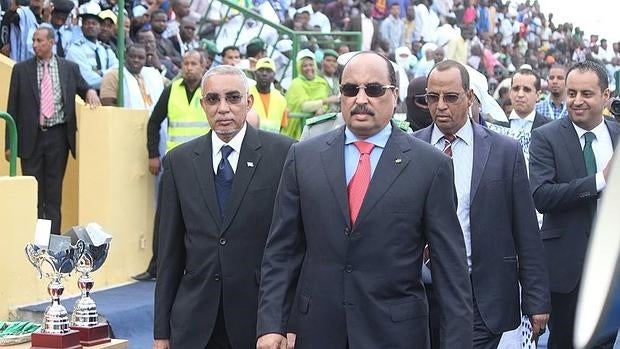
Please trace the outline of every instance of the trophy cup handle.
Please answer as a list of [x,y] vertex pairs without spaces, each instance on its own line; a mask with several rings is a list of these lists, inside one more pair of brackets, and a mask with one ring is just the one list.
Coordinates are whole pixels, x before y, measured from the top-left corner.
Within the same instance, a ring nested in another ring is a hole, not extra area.
[[34,249],[34,245],[30,243],[25,246],[25,253],[29,262],[33,265],[38,272],[40,274],[39,275],[40,280],[43,276],[40,265],[39,265],[37,257],[39,253]]

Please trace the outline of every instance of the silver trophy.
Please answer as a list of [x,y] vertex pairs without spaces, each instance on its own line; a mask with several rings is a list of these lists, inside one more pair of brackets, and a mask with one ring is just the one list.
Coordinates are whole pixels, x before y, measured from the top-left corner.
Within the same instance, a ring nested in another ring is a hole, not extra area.
[[69,276],[78,263],[84,252],[85,244],[83,241],[77,241],[76,245],[71,245],[71,241],[70,237],[51,235],[47,246],[42,246],[31,244],[27,244],[25,248],[26,255],[31,264],[38,270],[40,279],[44,276],[50,281],[47,287],[49,295],[53,298],[51,304],[45,311],[42,333],[59,335],[70,332],[68,314],[65,308],[60,302],[60,298],[63,294],[64,288],[62,284],[62,278]]
[[71,236],[72,241],[83,241],[85,245],[84,252],[77,265],[76,270],[81,273],[78,282],[78,286],[81,292],[81,297],[76,301],[72,315],[71,324],[72,327],[93,327],[99,325],[97,307],[95,302],[90,296],[90,292],[94,285],[94,281],[90,274],[100,268],[106,260],[110,246],[111,236],[104,231],[102,227],[95,223],[91,223],[84,228],[80,226],[72,228],[69,232],[64,234]]

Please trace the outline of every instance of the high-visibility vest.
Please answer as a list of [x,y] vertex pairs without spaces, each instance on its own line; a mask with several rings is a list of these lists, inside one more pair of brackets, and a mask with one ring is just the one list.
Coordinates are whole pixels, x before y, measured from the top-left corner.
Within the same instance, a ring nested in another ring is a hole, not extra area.
[[168,131],[167,152],[178,145],[203,135],[207,133],[210,129],[205,113],[200,104],[201,92],[200,86],[193,95],[191,102],[188,102],[185,86],[181,86],[183,79],[178,79],[172,83],[167,109],[168,111]]
[[286,100],[279,91],[272,89],[270,93],[269,110],[266,110],[259,93],[255,86],[250,86],[250,92],[254,98],[254,103],[252,108],[256,111],[260,118],[260,129],[276,133],[279,133],[281,128],[282,118],[287,107],[287,103]]

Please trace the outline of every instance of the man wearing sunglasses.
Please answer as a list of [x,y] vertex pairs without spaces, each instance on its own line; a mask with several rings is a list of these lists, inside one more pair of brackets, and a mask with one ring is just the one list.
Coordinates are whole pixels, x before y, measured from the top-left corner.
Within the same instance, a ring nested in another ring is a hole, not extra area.
[[155,296],[154,349],[181,348],[238,349],[253,348],[256,342],[256,315],[260,277],[259,268],[272,217],[277,186],[292,139],[275,133],[255,129],[246,122],[253,100],[244,71],[236,67],[223,65],[211,69],[202,77],[200,103],[212,130],[208,133],[174,148],[165,156],[161,190],[161,204],[159,259]]
[[[517,141],[489,130],[471,121],[468,111],[474,97],[469,82],[469,75],[464,65],[449,59],[436,65],[429,73],[426,98],[433,121],[432,125],[413,134],[453,158],[456,192],[458,201],[457,212],[465,241],[470,275],[474,314],[474,348],[497,348],[503,332],[516,328],[520,321],[520,310],[529,317],[532,324],[533,340],[544,331],[550,309],[549,284],[532,196],[529,191],[529,185],[523,153]],[[433,347],[446,347],[442,338],[433,338]],[[437,284],[435,270],[431,269],[435,291],[442,287]],[[430,240],[431,266],[434,262],[432,252],[435,247]],[[521,310],[519,306],[519,283],[521,287]]]
[[422,254],[427,240],[435,247],[430,254],[439,261],[433,267],[443,319],[442,340],[446,348],[467,348],[472,339],[471,289],[467,271],[464,241],[456,214],[451,160],[433,148],[398,129],[391,121],[398,98],[396,73],[388,60],[374,52],[360,52],[345,65],[340,81],[341,105],[345,126],[294,145],[289,152],[275,203],[274,218],[263,258],[257,329],[259,349],[292,347],[292,335],[287,342],[286,332],[296,332],[295,349],[329,348],[333,349],[428,348],[428,307],[421,278]]

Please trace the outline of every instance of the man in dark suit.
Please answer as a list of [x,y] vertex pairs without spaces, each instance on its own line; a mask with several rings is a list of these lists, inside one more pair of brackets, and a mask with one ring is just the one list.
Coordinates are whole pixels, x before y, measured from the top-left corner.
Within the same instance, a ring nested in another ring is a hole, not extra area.
[[[536,338],[545,327],[550,307],[547,273],[544,266],[543,253],[533,201],[528,189],[529,185],[524,158],[520,145],[513,139],[495,133],[471,121],[468,116],[468,109],[472,102],[473,92],[469,87],[469,76],[465,67],[456,61],[448,60],[437,64],[429,74],[426,97],[434,124],[413,134],[452,157],[455,171],[455,184],[458,201],[457,212],[464,236],[470,273],[474,314],[473,348],[497,348],[503,332],[517,328],[520,320],[519,295],[519,282],[521,285],[521,311],[531,319],[533,334]],[[435,275],[432,270],[434,290],[440,291],[441,286],[437,285]],[[431,255],[435,247],[431,242],[430,247]],[[431,258],[431,264],[437,262]]]
[[428,145],[407,135],[390,121],[397,102],[396,72],[390,62],[374,52],[363,52],[353,56],[344,68],[340,83],[342,112],[346,125],[293,146],[289,153],[280,184],[272,224],[263,259],[258,318],[258,348],[286,348],[286,332],[296,332],[296,348],[364,349],[377,348],[428,348],[428,307],[421,278],[422,253],[427,240],[433,244],[432,256],[438,261],[432,265],[441,311],[444,348],[467,348],[472,339],[471,289],[467,271],[465,249],[455,210],[453,170],[450,160]]
[[536,103],[541,91],[541,82],[540,78],[533,70],[524,68],[517,71],[512,77],[509,97],[513,106],[513,110],[508,118],[508,122],[496,122],[496,124],[510,128],[514,130],[523,130],[529,134],[531,130],[546,124],[552,120],[535,111]]
[[277,134],[256,130],[246,123],[246,116],[253,102],[244,73],[240,69],[230,66],[217,66],[206,73],[201,82],[201,102],[211,129],[210,133],[173,148],[165,158],[160,197],[159,243],[155,300],[154,348],[206,348],[210,349],[231,348],[250,348],[255,346],[256,324],[260,262],[270,225],[277,186],[288,150],[293,140]]
[[[52,220],[52,233],[59,234],[61,223],[61,205],[62,183],[64,177],[69,150],[75,158],[76,138],[75,94],[77,94],[93,107],[99,106],[100,102],[95,91],[89,87],[81,76],[77,64],[54,55],[52,50],[55,45],[55,33],[51,27],[41,26],[33,34],[33,46],[35,57],[15,65],[12,71],[8,102],[8,113],[15,119],[18,133],[18,156],[20,157],[23,175],[34,176],[38,183],[38,217]],[[9,159],[8,131],[5,154]]]
[[[549,348],[573,349],[574,319],[582,270],[589,237],[594,219],[598,201],[607,181],[610,160],[620,132],[620,125],[613,121],[604,120],[602,112],[610,94],[605,68],[598,63],[587,61],[576,64],[568,70],[566,79],[567,91],[568,118],[561,119],[533,131],[530,149],[530,174],[531,188],[536,208],[544,215],[541,232],[544,248],[544,255],[549,272],[552,308],[550,323],[551,328]],[[615,336],[602,340],[596,348],[612,348],[614,341]]]

